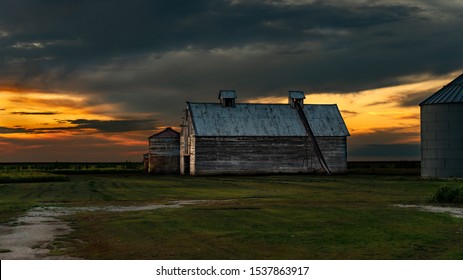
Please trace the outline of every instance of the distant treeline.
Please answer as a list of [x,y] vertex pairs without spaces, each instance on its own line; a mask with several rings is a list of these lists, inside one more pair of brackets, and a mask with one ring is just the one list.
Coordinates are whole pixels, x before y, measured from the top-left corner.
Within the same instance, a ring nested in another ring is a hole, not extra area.
[[[142,162],[32,162],[2,163],[0,162],[0,172],[30,171],[49,172],[57,174],[113,173],[140,172],[144,171]],[[419,175],[420,171],[420,161],[350,161],[347,163],[348,169],[348,173],[355,174],[398,174]]]
[[143,170],[143,164],[139,162],[18,162],[16,163],[0,163],[0,172],[17,171],[41,171],[66,174],[73,173],[100,173],[123,172],[137,172]]

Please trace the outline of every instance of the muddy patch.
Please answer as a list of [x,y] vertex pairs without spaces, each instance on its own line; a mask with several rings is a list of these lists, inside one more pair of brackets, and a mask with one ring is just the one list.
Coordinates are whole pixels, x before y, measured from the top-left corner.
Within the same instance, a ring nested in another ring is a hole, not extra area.
[[463,218],[463,208],[451,207],[428,206],[424,205],[406,205],[398,204],[396,205],[392,205],[394,206],[404,208],[412,208],[424,211],[436,213],[445,213],[449,214],[454,217],[461,218]]
[[35,207],[31,209],[23,216],[14,221],[4,225],[0,225],[0,259],[19,259],[23,260],[28,259],[70,259],[65,256],[48,256],[50,246],[57,237],[67,235],[73,230],[67,223],[57,218],[59,217],[84,212],[92,212],[96,211],[113,212],[148,211],[165,208],[179,208],[185,205],[191,205],[209,202],[205,200],[186,200],[184,201],[174,201],[168,204],[158,204],[139,206],[99,206],[77,207],[67,207],[45,206]]

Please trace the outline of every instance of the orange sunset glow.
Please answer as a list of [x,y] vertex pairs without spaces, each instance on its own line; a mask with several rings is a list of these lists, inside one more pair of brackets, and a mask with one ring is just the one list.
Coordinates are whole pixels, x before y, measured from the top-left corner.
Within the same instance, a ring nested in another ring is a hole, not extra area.
[[[74,157],[73,149],[81,151],[81,156],[76,158],[83,160],[95,160],[100,157],[115,160],[138,160],[146,145],[146,138],[156,131],[170,124],[179,130],[175,123],[158,123],[158,127],[151,130],[129,131],[102,131],[90,126],[80,126],[76,120],[88,120],[106,122],[115,121],[114,113],[123,109],[120,104],[100,104],[92,100],[87,96],[81,96],[70,93],[40,92],[26,92],[10,90],[2,90],[0,95],[1,109],[0,128],[1,126],[0,141],[4,159],[12,159],[17,154],[25,153],[29,155],[36,153],[40,155],[42,150],[52,149],[62,157],[55,160],[64,160],[67,156]],[[419,107],[415,104],[451,80],[455,73],[447,75],[429,79],[424,76],[420,82],[406,82],[400,85],[349,93],[309,93],[305,102],[316,104],[337,104],[351,134],[350,145],[371,144],[396,144],[419,143]],[[286,103],[288,99],[280,97],[263,97],[244,100],[242,102],[261,103]],[[107,154],[111,147],[118,148],[117,157],[112,157]],[[398,137],[384,137],[380,132],[394,131]],[[176,112],[180,120],[182,112]],[[407,100],[412,100],[411,104],[405,104]],[[25,158],[35,158],[33,155]]]
[[[81,120],[89,120],[100,123],[117,122],[112,115],[121,108],[115,104],[97,104],[88,98],[69,93],[58,93],[11,90],[0,90],[0,145],[3,158],[13,162],[15,158],[22,159],[21,155],[26,155],[23,159],[28,161],[67,160],[72,158],[78,161],[132,160],[137,160],[143,151],[148,131],[100,131],[99,127],[92,127],[88,125],[81,126]],[[107,152],[115,148],[120,150],[114,158]],[[53,158],[44,158],[47,154]]]
[[58,121],[57,116],[61,119],[92,118],[107,119],[107,117],[91,113],[97,108],[88,108],[87,102],[84,98],[76,97],[71,94],[49,93],[31,92],[9,91],[2,90],[0,93],[0,99],[3,109],[3,115],[8,117],[3,117],[0,123],[1,126],[12,127],[18,127],[26,129],[30,129],[40,127],[44,128],[51,127],[59,127],[66,126]]
[[[459,72],[439,77],[412,77],[405,79],[405,83],[395,86],[374,89],[350,93],[311,93],[307,94],[305,102],[311,104],[337,104],[351,134],[350,143],[354,145],[361,144],[407,144],[411,143],[418,144],[420,141],[420,110],[418,103],[439,89],[453,79]],[[280,97],[265,97],[263,98],[251,99],[245,100],[248,102],[263,103],[287,103],[287,99]],[[385,132],[388,131],[397,133],[396,137],[388,137],[384,138],[379,132]],[[410,82],[411,79],[421,78],[423,81],[415,82]],[[409,105],[406,100],[410,100]],[[380,135],[375,137],[376,133]]]

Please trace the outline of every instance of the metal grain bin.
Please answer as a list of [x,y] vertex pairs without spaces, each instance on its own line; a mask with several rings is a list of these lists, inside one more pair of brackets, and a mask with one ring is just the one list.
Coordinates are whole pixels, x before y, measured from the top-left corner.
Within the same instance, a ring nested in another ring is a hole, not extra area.
[[463,74],[428,98],[420,103],[421,111],[421,176],[432,178],[463,178],[463,78]]

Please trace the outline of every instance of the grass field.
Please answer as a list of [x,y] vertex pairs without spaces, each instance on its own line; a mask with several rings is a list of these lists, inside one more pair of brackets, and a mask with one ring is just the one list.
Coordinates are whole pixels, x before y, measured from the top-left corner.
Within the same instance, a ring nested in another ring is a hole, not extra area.
[[13,183],[36,182],[44,182],[63,181],[67,181],[69,178],[63,175],[44,172],[32,171],[0,171],[0,183]]
[[75,206],[116,205],[127,206],[170,203],[179,200],[205,200],[200,203],[173,208],[131,212],[82,212],[63,217],[74,229],[71,234],[57,239],[50,253],[88,259],[463,259],[463,220],[449,215],[424,212],[418,210],[395,207],[394,204],[427,204],[435,191],[450,182],[435,180],[422,180],[414,176],[349,175],[341,176],[306,176],[302,175],[231,177],[203,177],[147,176],[132,174],[69,175],[69,182],[0,184],[0,222],[4,223],[13,220],[34,206],[49,205],[70,207]]

